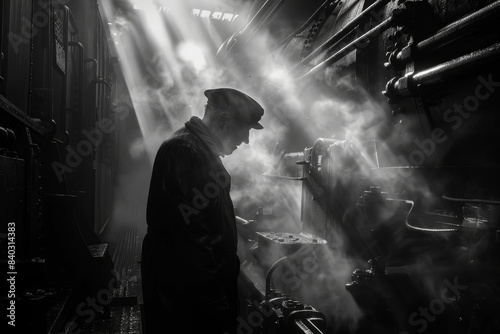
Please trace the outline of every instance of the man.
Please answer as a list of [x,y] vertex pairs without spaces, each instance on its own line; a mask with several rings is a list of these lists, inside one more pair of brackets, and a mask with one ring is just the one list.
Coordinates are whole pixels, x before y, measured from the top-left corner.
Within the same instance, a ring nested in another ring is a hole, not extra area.
[[203,118],[193,117],[161,145],[154,162],[147,207],[148,232],[143,240],[142,261],[142,278],[146,334],[175,333],[235,333],[238,310],[237,278],[239,271],[239,260],[236,254],[237,246],[237,236],[234,211],[230,195],[230,176],[219,158],[231,154],[242,143],[249,144],[249,130],[263,128],[259,121],[264,113],[263,109],[254,99],[235,89],[220,88],[203,92],[208,99]]

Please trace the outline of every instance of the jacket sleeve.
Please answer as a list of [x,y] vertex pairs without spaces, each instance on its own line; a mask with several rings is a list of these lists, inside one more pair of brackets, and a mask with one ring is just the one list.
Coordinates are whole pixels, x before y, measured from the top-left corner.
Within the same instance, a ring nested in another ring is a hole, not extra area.
[[164,182],[164,190],[170,193],[168,197],[175,197],[178,204],[175,222],[178,233],[174,238],[176,253],[176,258],[179,263],[178,268],[182,271],[181,275],[185,277],[189,286],[207,309],[215,312],[228,310],[229,306],[227,298],[225,294],[221,275],[213,254],[212,244],[216,241],[217,236],[211,233],[211,212],[218,197],[214,195],[214,184],[209,177],[209,171],[200,154],[192,148],[178,147],[170,152]]

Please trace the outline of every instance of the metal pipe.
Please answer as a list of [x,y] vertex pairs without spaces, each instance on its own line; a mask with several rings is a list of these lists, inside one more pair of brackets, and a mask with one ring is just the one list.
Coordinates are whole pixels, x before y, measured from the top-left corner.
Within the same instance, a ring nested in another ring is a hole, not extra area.
[[70,10],[68,6],[65,6],[66,10],[67,9],[69,16],[69,21],[74,29],[75,31],[71,33],[74,36],[79,34],[79,31],[78,26],[75,20],[71,10]]
[[[4,59],[3,47],[1,38],[0,41],[0,83],[1,83],[5,80],[2,76],[2,63]],[[0,16],[1,21],[0,22],[5,22],[4,13],[4,5],[3,1],[0,5],[0,10],[1,18]],[[0,36],[4,36],[3,31],[3,27],[4,23],[0,24]],[[30,62],[32,65],[32,57],[31,55],[32,51],[30,51]],[[30,77],[32,77],[31,72],[31,64],[30,67]],[[31,86],[29,90],[30,92],[31,90]],[[29,109],[29,104],[28,106],[28,111]],[[30,99],[29,97],[28,102]],[[29,49],[32,50],[32,48]]]
[[429,85],[443,82],[456,75],[478,70],[487,67],[491,64],[497,64],[500,53],[500,43],[496,43],[488,47],[465,55],[435,66],[414,75],[412,79],[412,83],[413,87],[417,87],[419,85]]
[[[257,12],[242,30],[238,33],[232,36],[233,43],[229,49],[218,63],[220,64],[224,62],[226,58],[237,43],[243,44],[248,43],[255,34],[262,26],[286,0],[278,0],[278,2],[273,8],[269,10],[276,0],[267,0],[260,8]],[[236,42],[239,38],[243,39],[240,42]]]
[[500,1],[497,1],[475,12],[444,27],[431,37],[419,42],[416,46],[416,51],[421,52],[427,52],[435,50],[444,46],[452,42],[453,40],[464,36],[464,30],[473,29],[478,26],[485,23],[485,21],[495,18],[500,12]]
[[[68,65],[67,64],[67,60],[65,60],[64,65],[64,74],[62,81],[61,93],[62,105],[60,109],[60,121],[61,123],[60,128],[61,132],[67,134],[66,119],[66,115],[67,95],[68,80],[67,69]],[[64,14],[63,27],[63,31],[64,35],[63,40],[63,45],[67,45],[66,46],[64,51],[66,55],[67,53],[68,36],[70,15],[70,10],[67,6],[63,6],[62,10]],[[69,141],[69,135],[64,141]]]
[[402,200],[406,203],[410,205],[410,208],[405,218],[405,224],[409,229],[418,231],[422,232],[443,233],[454,233],[458,231],[458,223],[457,225],[451,224],[444,224],[442,225],[449,226],[453,226],[450,228],[431,228],[415,226],[413,223],[413,219],[410,219],[416,217],[419,215],[415,215],[411,217],[410,216],[415,204],[413,201],[409,200]]
[[286,0],[278,0],[278,2],[267,14],[258,24],[258,25],[247,39],[247,41],[251,39],[255,34],[269,18],[271,16],[276,12],[276,10],[280,8]]
[[[38,147],[33,142],[30,129],[27,127],[25,128],[26,138],[28,142],[27,159],[27,168],[28,174],[26,178],[26,194],[32,194],[35,187],[34,180],[34,176],[36,175],[35,168],[35,153],[34,149]],[[25,196],[26,203],[25,220],[30,228],[27,228],[25,235],[26,240],[30,240],[32,232],[31,226],[33,219],[32,217],[34,205],[32,196]],[[30,247],[26,247],[24,255],[29,258],[32,256]],[[38,189],[34,190],[38,192]]]
[[[334,54],[319,64],[314,67],[308,72],[301,76],[296,79],[301,80],[314,74],[324,67],[328,66],[332,64],[340,59],[345,56],[352,51],[363,47],[357,46],[365,41],[365,40],[369,42],[369,40],[380,35],[380,34],[391,26],[394,18],[390,17],[363,35],[356,39]],[[364,48],[367,45],[363,45]]]
[[91,81],[91,85],[92,83],[97,85],[98,84],[102,84],[106,85],[111,92],[112,88],[111,83],[106,80],[106,79],[101,78],[97,78]]
[[279,259],[275,262],[273,264],[268,271],[266,277],[265,296],[265,300],[269,300],[270,298],[271,287],[270,289],[272,275],[273,273],[277,268],[279,266],[289,257],[285,256]]
[[90,62],[94,64],[95,68],[94,78],[97,78],[98,76],[98,62],[96,58],[89,58],[84,61],[85,64]]
[[443,199],[455,202],[466,203],[476,203],[481,204],[496,205],[500,205],[500,201],[496,200],[480,199],[456,198],[448,196],[443,195],[442,197]]
[[274,1],[275,0],[266,0],[266,1],[260,8],[257,12],[247,24],[243,29],[241,32],[246,32],[244,31],[250,30],[251,26],[257,24],[255,21],[261,20],[261,16],[263,16],[265,12],[268,8]]
[[331,37],[302,60],[298,65],[299,66],[311,60],[325,50],[346,36],[352,30],[363,20],[370,14],[377,10],[381,7],[387,4],[390,0],[378,0],[364,10],[356,17],[348,23],[340,30],[336,34]]
[[389,98],[393,98],[397,99],[406,97],[417,93],[417,87],[446,82],[452,78],[472,72],[476,72],[497,64],[500,51],[500,43],[496,43],[484,49],[478,50],[473,52],[429,68],[412,75],[409,74],[402,77],[395,77],[388,82],[386,86],[386,90],[382,93]]
[[[276,45],[276,48],[280,48],[286,44],[301,32],[308,26],[309,26],[316,16],[328,6],[330,2],[330,0],[326,0],[323,4],[318,7],[315,12],[311,15],[307,21],[302,24],[299,28],[295,30],[280,42]],[[337,6],[340,0],[336,0],[335,2],[335,6]]]
[[82,116],[83,118],[85,114],[83,109],[84,109],[83,101],[84,99],[84,47],[82,43],[74,41],[69,41],[68,43],[68,47],[77,47],[79,50],[79,83],[80,87],[79,88],[79,97],[78,106],[81,118]]

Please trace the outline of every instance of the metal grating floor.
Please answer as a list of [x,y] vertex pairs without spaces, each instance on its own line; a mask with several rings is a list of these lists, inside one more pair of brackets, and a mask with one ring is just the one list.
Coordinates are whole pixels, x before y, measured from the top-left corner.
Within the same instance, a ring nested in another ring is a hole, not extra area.
[[110,240],[110,253],[112,257],[119,285],[113,292],[113,299],[109,306],[109,310],[91,322],[82,326],[82,334],[142,334],[141,307],[142,299],[140,267],[141,249],[143,236],[138,233],[138,227],[133,225],[117,227],[116,240]]
[[142,334],[140,309],[139,304],[135,306],[130,306],[126,307],[122,306],[118,306],[110,307],[110,311],[109,316],[104,317],[101,319],[97,319],[88,324],[84,325],[81,333],[106,334]]
[[141,247],[143,237],[138,235],[138,230],[136,226],[128,226],[123,229],[119,239],[116,244],[116,248],[113,254],[113,261],[118,279],[120,284],[118,288],[114,291],[114,298],[122,298],[137,297],[139,305],[142,303],[142,298],[140,269]]

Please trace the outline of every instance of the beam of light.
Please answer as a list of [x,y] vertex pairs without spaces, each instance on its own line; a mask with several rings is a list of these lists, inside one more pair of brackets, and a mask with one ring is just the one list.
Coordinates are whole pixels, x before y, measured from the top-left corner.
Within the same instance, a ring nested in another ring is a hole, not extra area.
[[190,65],[199,72],[200,71],[206,68],[207,64],[203,51],[196,43],[189,41],[180,43],[178,50],[178,54],[181,59]]
[[[331,128],[324,129],[326,124],[331,124],[332,115],[330,105],[347,116],[353,115],[346,107],[340,109],[340,103],[327,103],[317,112],[321,119],[307,120],[303,115],[314,113],[315,95],[305,97],[283,69],[290,67],[281,57],[273,58],[272,37],[259,30],[259,35],[254,35],[247,49],[251,59],[257,52],[264,60],[255,65],[256,69],[251,75],[234,73],[237,77],[230,85],[214,68],[215,52],[223,41],[214,29],[207,29],[210,24],[210,18],[194,17],[198,24],[193,24],[193,14],[186,6],[185,2],[174,0],[160,3],[169,8],[168,12],[160,12],[152,0],[141,0],[141,10],[133,11],[134,21],[114,12],[108,0],[101,0],[109,6],[102,6],[116,35],[111,34],[116,46],[122,69],[138,121],[142,137],[135,140],[131,148],[131,154],[140,158],[143,149],[152,163],[159,144],[193,114],[201,115],[202,107],[206,100],[202,94],[205,89],[220,86],[231,86],[243,90],[262,103],[261,94],[266,94],[262,78],[267,78],[282,89],[283,102],[266,107],[266,114],[263,120],[265,130],[251,133],[250,145],[241,148],[223,161],[226,167],[237,176],[232,184],[231,195],[235,203],[255,203],[272,208],[277,213],[284,213],[279,221],[283,227],[300,226],[301,184],[278,185],[263,180],[262,174],[275,168],[275,145],[287,130],[287,116],[280,120],[276,115],[279,111],[288,116],[297,116],[296,124],[301,124],[315,137],[325,133],[331,134]],[[146,195],[138,199],[137,190],[149,181],[148,171],[136,170],[131,172],[135,183],[128,177],[125,184],[134,184],[119,192],[125,199],[117,212],[129,212],[130,208],[145,207]],[[352,297],[344,291],[345,276],[333,277],[334,283],[330,293],[338,292],[338,298],[325,300],[327,310],[332,305],[345,313],[348,322],[359,317],[357,309],[344,311],[343,306],[352,304]],[[342,253],[333,258],[331,267],[347,276],[352,270],[352,266]],[[330,273],[325,272],[323,277],[329,277]],[[247,87],[258,87],[252,90]]]
[[223,40],[208,20],[195,18],[185,3],[178,1],[161,1],[145,0],[140,2],[129,0],[131,5],[138,9],[128,13],[117,11],[109,0],[102,0],[101,5],[107,20],[120,62],[126,85],[129,91],[149,160],[153,161],[156,150],[162,141],[177,127],[184,122],[193,114],[202,115],[202,93],[204,89],[215,86],[220,79],[213,68],[215,52]]

